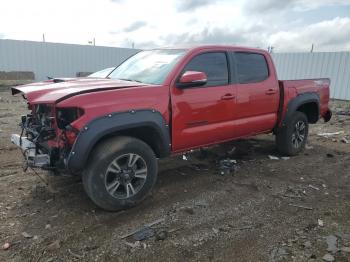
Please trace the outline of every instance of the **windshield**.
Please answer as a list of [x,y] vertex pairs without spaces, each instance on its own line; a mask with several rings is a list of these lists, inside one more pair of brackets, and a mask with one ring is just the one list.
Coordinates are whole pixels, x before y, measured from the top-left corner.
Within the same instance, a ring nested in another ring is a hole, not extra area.
[[99,78],[106,78],[114,68],[115,67],[109,67],[111,68],[107,68],[100,71],[98,71],[89,75],[88,77]]
[[150,84],[162,84],[165,80],[167,76],[174,66],[183,55],[185,52],[185,50],[152,50],[148,51],[144,51],[140,52],[128,59],[115,69],[108,77],[114,79],[118,79],[130,81],[135,81]]

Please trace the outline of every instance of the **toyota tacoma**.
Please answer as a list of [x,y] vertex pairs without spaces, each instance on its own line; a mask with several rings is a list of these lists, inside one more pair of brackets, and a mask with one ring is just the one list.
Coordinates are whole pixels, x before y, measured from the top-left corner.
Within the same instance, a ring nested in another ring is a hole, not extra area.
[[264,50],[230,46],[211,45],[188,48],[170,48],[142,51],[131,57],[113,70],[106,79],[96,78],[59,78],[11,88],[13,95],[21,94],[26,99],[30,113],[21,117],[21,133],[12,135],[10,140],[22,150],[27,166],[49,170],[57,174],[66,173],[81,176],[86,193],[95,204],[106,210],[115,211],[133,206],[143,200],[155,185],[158,169],[158,159],[193,149],[260,134],[273,133],[276,137],[277,149],[284,155],[295,155],[304,149],[307,140],[309,124],[315,123],[321,118],[328,122],[332,116],[329,107],[329,78],[279,81],[270,54]]

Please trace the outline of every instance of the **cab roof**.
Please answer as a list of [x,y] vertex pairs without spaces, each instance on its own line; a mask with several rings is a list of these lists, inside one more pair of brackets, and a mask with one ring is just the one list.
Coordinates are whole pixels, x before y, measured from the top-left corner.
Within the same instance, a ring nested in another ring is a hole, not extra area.
[[186,45],[170,46],[165,47],[155,48],[153,49],[179,49],[191,51],[207,49],[206,50],[214,49],[212,50],[218,49],[237,50],[241,51],[258,52],[267,52],[266,50],[258,48],[254,48],[238,46],[233,45],[215,44],[190,44]]

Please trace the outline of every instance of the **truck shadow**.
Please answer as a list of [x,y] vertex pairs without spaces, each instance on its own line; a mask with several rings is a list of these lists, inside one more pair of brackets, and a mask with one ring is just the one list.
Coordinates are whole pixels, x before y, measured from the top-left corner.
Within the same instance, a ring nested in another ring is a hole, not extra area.
[[[219,168],[218,164],[220,160],[225,159],[238,160],[238,167],[248,162],[258,161],[262,159],[266,159],[269,154],[277,155],[274,143],[268,136],[263,138],[239,140],[204,149],[186,153],[186,160],[183,160],[183,155],[173,156],[159,161],[159,171],[158,180],[152,194],[143,202],[136,209],[156,204],[169,198],[175,197],[174,202],[177,198],[181,198],[181,191],[191,191],[191,184],[201,184],[203,187],[197,186],[195,192],[199,194],[218,181],[226,179],[219,174]],[[47,212],[52,207],[55,211],[84,213],[95,209],[97,213],[105,212],[98,209],[89,199],[84,192],[80,178],[74,177],[51,177],[48,179],[50,187],[46,186],[38,180],[27,199],[25,206],[33,208],[31,209],[46,207],[44,212]],[[208,182],[208,186],[204,185]]]

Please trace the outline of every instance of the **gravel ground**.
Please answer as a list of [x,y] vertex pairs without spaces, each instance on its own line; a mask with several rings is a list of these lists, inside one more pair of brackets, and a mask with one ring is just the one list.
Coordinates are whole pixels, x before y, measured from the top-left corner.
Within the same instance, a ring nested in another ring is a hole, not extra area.
[[[20,131],[18,125],[20,115],[25,113],[26,103],[20,98],[11,97],[8,91],[0,92],[0,245],[0,261],[299,261],[321,261],[325,259],[350,262],[350,145],[342,142],[343,137],[350,139],[350,116],[336,116],[328,123],[319,123],[312,126],[307,149],[300,155],[287,159],[271,160],[268,155],[282,157],[276,152],[273,136],[267,135],[232,142],[187,154],[187,161],[180,156],[160,160],[160,170],[158,182],[151,196],[138,206],[129,210],[115,213],[106,212],[97,208],[85,194],[80,180],[73,177],[52,177],[39,172],[48,183],[48,187],[31,171],[23,173],[21,153],[9,141],[9,134]],[[135,236],[121,237],[155,221],[159,221],[146,232],[154,236],[137,242]],[[219,161],[227,158],[237,160],[235,171],[230,174],[220,175]],[[337,110],[350,110],[350,104],[335,102],[331,106]],[[342,133],[328,138],[320,137],[317,133],[338,131]]]

